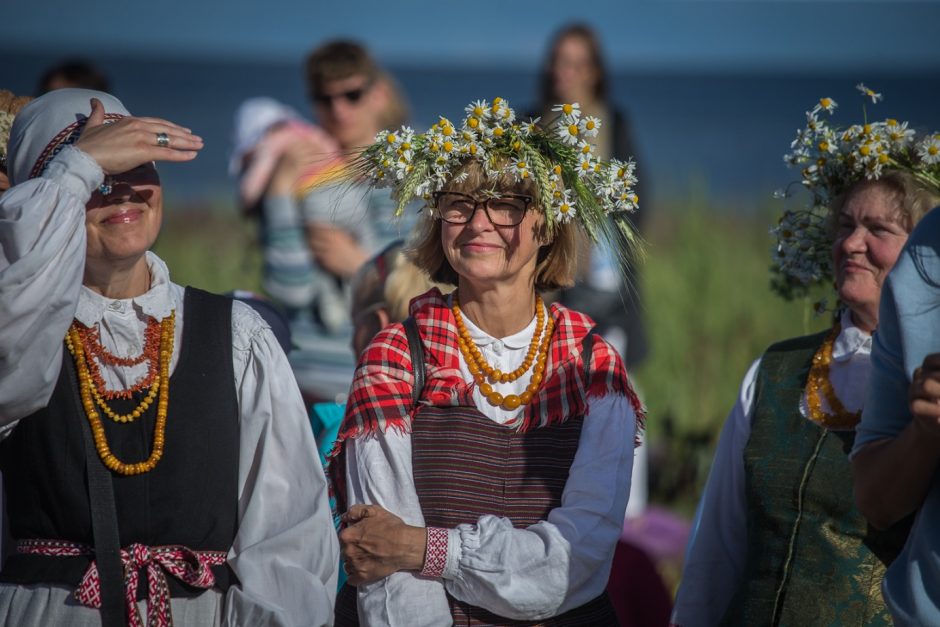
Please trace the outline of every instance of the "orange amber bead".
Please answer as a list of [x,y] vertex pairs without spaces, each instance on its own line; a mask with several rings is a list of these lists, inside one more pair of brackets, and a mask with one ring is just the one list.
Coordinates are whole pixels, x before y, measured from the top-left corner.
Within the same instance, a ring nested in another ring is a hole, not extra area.
[[518,408],[521,404],[521,399],[519,395],[509,394],[503,399],[502,403],[502,407],[507,410],[514,410]]

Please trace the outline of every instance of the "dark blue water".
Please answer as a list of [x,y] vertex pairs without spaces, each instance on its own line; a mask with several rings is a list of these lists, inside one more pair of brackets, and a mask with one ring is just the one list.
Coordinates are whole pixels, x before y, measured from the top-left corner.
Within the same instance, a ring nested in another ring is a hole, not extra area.
[[[832,96],[841,104],[835,122],[845,124],[861,119],[863,100],[853,88],[860,80],[886,95],[883,103],[867,106],[871,119],[905,118],[921,131],[940,130],[940,73],[913,75],[894,73],[889,76],[818,73],[719,74],[616,74],[612,82],[614,100],[630,113],[644,180],[652,184],[646,194],[660,201],[681,200],[691,188],[708,190],[717,205],[744,211],[764,204],[772,192],[795,178],[783,165],[782,156],[803,120],[803,113],[822,95]],[[111,77],[114,92],[134,113],[164,117],[191,127],[206,139],[206,148],[194,163],[160,166],[170,204],[204,201],[230,202],[235,198],[226,172],[233,114],[240,101],[253,96],[270,95],[307,112],[301,63],[260,63],[194,59],[91,57]],[[538,81],[534,71],[499,68],[392,67],[409,98],[415,124],[421,131],[440,114],[458,118],[469,100],[502,95],[520,112],[533,106]],[[42,70],[58,59],[54,56],[0,50],[0,86],[18,93],[31,93]]]

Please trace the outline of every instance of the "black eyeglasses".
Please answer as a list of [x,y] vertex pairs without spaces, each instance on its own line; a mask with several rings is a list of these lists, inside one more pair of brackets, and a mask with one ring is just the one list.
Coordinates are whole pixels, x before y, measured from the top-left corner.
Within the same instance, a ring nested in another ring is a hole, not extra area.
[[327,107],[331,107],[335,100],[344,99],[350,104],[354,104],[358,103],[373,85],[373,81],[368,81],[367,83],[357,88],[336,93],[331,94],[321,93],[312,93],[310,97],[318,104]]
[[465,224],[470,222],[478,209],[481,205],[492,225],[506,227],[518,225],[522,222],[529,207],[533,200],[531,196],[516,194],[504,194],[492,196],[479,200],[470,195],[457,192],[440,191],[432,195],[437,216],[444,221],[451,224]]

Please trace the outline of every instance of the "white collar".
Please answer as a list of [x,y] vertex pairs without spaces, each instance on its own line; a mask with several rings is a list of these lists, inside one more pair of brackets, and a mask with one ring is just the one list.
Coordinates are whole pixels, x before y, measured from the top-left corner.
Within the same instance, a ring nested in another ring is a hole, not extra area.
[[[488,334],[477,326],[467,315],[462,314],[462,318],[469,334],[476,345],[479,347],[487,346],[498,341],[510,349],[519,349],[528,347],[535,332],[536,322],[535,315],[530,322],[525,328],[514,334],[503,338],[496,338]],[[452,295],[448,295],[448,304],[452,307]],[[548,308],[543,305],[546,315],[549,315]]]
[[832,357],[833,361],[845,361],[851,359],[855,354],[869,355],[872,347],[872,335],[857,327],[854,323],[849,309],[845,309],[840,316],[841,331],[833,345]]
[[108,311],[123,313],[135,306],[142,314],[161,320],[169,315],[174,306],[170,288],[171,285],[167,265],[155,254],[148,251],[145,258],[150,272],[151,284],[148,291],[138,296],[126,299],[109,299],[82,285],[80,293],[75,319],[87,326],[91,326],[99,322]]

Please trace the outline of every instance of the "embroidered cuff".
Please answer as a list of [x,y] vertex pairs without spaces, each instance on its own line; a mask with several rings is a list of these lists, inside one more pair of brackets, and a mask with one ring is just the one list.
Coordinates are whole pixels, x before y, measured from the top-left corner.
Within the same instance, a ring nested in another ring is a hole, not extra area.
[[447,529],[432,527],[427,527],[427,544],[424,565],[419,575],[433,578],[437,578],[441,577],[447,564],[448,542],[449,534]]
[[54,181],[78,198],[84,206],[93,191],[104,181],[104,174],[97,162],[86,153],[73,146],[66,146],[50,162],[42,176],[43,178]]

